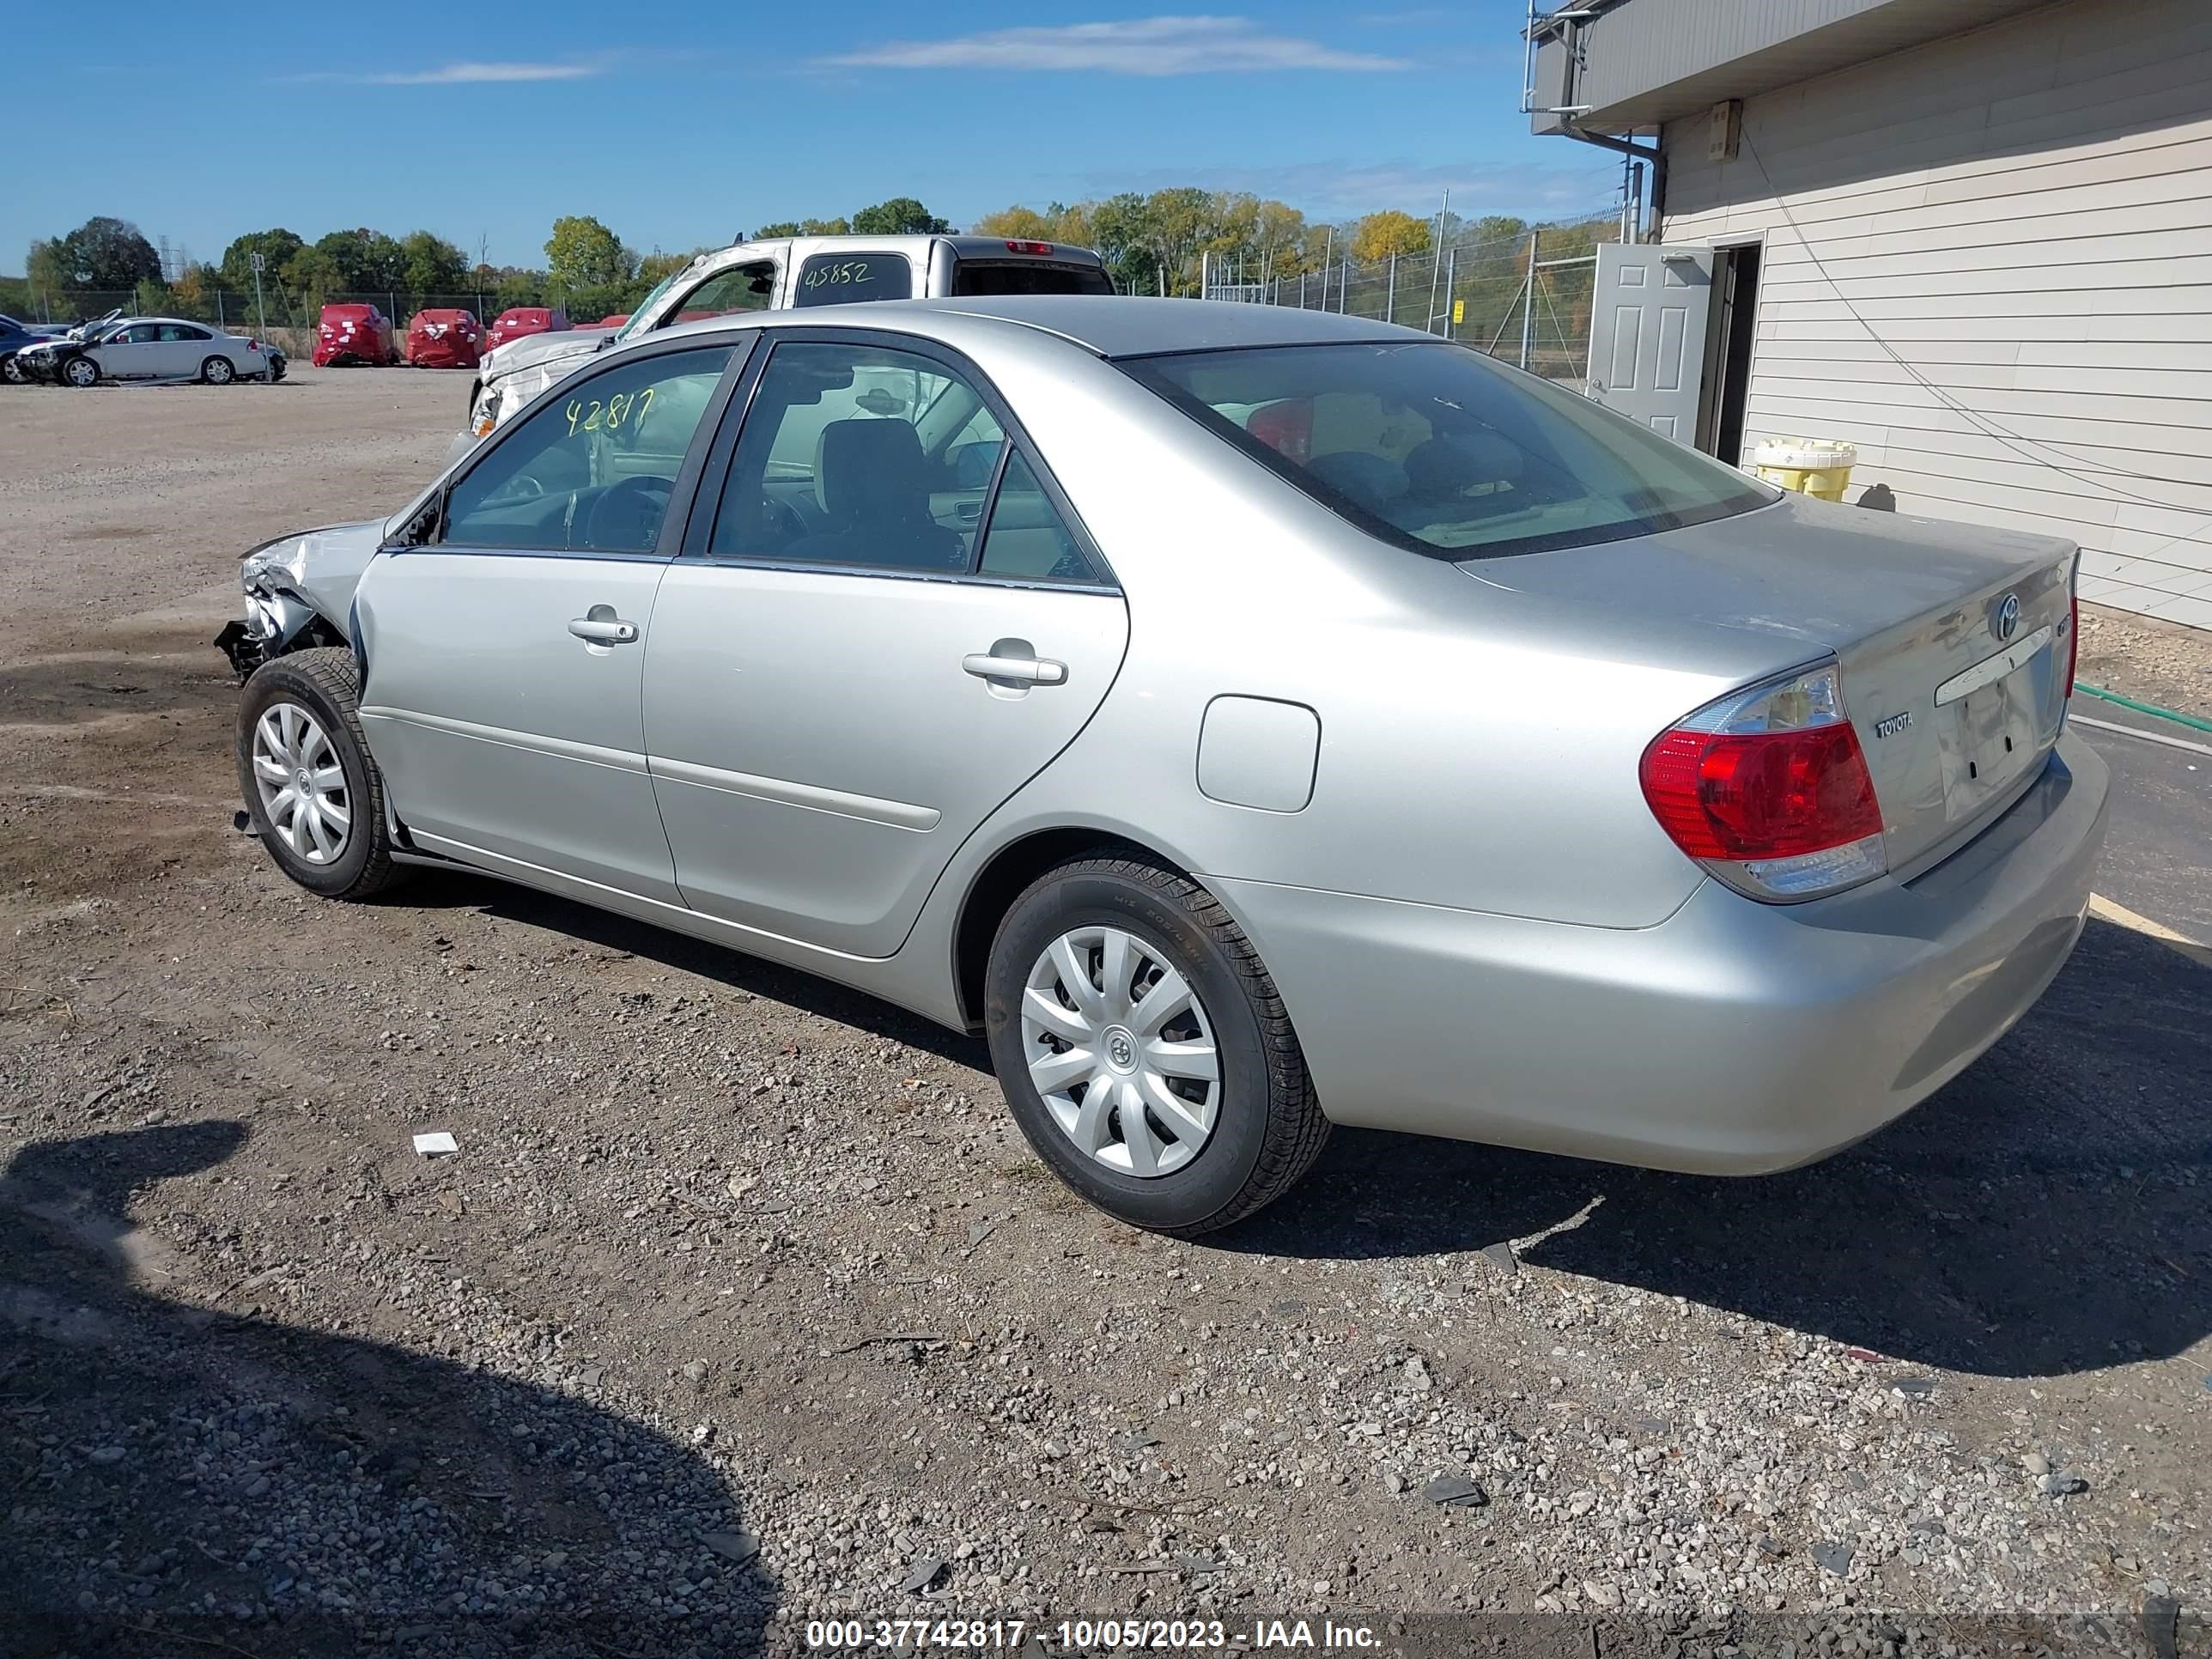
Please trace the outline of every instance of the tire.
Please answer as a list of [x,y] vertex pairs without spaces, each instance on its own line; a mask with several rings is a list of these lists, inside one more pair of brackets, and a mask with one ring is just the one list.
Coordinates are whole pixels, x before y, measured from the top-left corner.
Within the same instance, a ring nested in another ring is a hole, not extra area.
[[[241,790],[253,831],[282,871],[299,885],[325,897],[356,900],[382,891],[409,872],[392,860],[383,781],[364,740],[358,720],[358,669],[349,648],[320,647],[275,659],[258,667],[245,686],[238,719],[236,752]],[[325,774],[333,757],[343,780],[317,790],[318,806],[300,805],[289,780],[279,786],[280,773],[265,778],[258,761],[292,762],[294,780]],[[321,809],[338,789],[346,822],[341,839],[331,845],[336,831]]]
[[61,367],[58,378],[65,384],[79,389],[89,388],[97,385],[101,376],[100,365],[88,356],[80,356],[70,358]]
[[203,363],[199,377],[206,385],[221,386],[230,384],[236,377],[235,367],[228,358],[220,356],[210,356]]
[[27,377],[15,362],[12,352],[8,357],[0,360],[0,379],[11,385],[27,385]]
[[[1231,1225],[1274,1201],[1309,1171],[1329,1134],[1293,1029],[1273,981],[1249,941],[1216,900],[1192,880],[1129,849],[1109,848],[1049,870],[1020,895],[999,924],[986,971],[985,1023],[994,1068],[1016,1121],[1036,1153],[1073,1190],[1111,1216],[1145,1229],[1188,1238]],[[1113,998],[1109,952],[1113,934],[1122,936],[1139,994],[1089,1014],[1068,990],[1067,963],[1081,969],[1091,997]],[[1123,1121],[1128,1106],[1160,1087],[1177,1091],[1176,1130],[1148,1104],[1135,1137]],[[1203,1080],[1203,1061],[1171,1058],[1163,1078],[1147,1058],[1162,1036],[1177,1057],[1212,1053],[1212,1081]],[[1147,1034],[1145,1001],[1165,990],[1164,1011],[1184,1006],[1167,973],[1195,995],[1186,1012],[1161,1014]],[[1065,1085],[1048,1100],[1030,1066],[1045,1062],[1047,1081],[1093,1069],[1102,1082]],[[1086,1113],[1083,1105],[1103,1085],[1115,1103],[1110,1112]],[[1028,997],[1042,978],[1048,1004]],[[1075,1034],[1081,1027],[1097,1038],[1087,1047]]]

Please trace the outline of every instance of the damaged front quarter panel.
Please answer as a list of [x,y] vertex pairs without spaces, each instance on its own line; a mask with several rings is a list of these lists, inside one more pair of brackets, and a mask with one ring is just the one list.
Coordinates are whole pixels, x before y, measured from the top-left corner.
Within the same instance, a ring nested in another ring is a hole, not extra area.
[[240,559],[240,575],[246,615],[225,626],[215,641],[241,678],[268,659],[313,646],[348,644],[347,622],[356,585],[385,539],[385,520],[327,526],[285,536],[249,550]]

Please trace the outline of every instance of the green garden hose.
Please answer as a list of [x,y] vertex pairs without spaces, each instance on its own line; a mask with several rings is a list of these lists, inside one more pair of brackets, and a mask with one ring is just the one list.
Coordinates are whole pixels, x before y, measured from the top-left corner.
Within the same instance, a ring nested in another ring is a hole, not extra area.
[[2200,732],[2212,732],[2212,721],[2130,697],[2108,690],[2077,681],[2075,687],[2075,690],[2144,714],[2172,721]]

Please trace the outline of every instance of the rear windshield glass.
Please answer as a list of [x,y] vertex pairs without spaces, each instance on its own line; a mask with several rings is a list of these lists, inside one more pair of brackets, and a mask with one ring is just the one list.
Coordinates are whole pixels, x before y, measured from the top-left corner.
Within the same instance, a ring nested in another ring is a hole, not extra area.
[[1476,351],[1442,342],[1242,349],[1124,360],[1123,369],[1364,531],[1419,552],[1455,559],[1573,547],[1702,523],[1770,503],[1777,495],[1738,472],[1570,392],[1509,369]]
[[805,307],[911,298],[913,291],[911,267],[904,256],[898,253],[816,254],[801,262],[793,293],[793,306]]
[[953,292],[961,296],[989,296],[1010,295],[1111,295],[1115,290],[1105,270],[1093,267],[1044,264],[1033,262],[979,262],[963,259],[957,269]]

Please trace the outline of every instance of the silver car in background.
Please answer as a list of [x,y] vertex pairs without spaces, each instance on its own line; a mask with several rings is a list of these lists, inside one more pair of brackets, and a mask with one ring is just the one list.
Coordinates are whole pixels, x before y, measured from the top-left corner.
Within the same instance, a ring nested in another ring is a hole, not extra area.
[[[674,328],[600,356],[385,523],[314,533],[338,551],[323,601],[353,619],[349,641],[275,655],[246,684],[237,750],[252,824],[284,872],[316,893],[359,897],[421,863],[465,866],[814,971],[986,1037],[1013,1115],[1039,1155],[1079,1194],[1132,1224],[1188,1235],[1236,1222],[1288,1189],[1341,1122],[1676,1169],[1752,1175],[1813,1160],[1882,1127],[1972,1062],[2035,1002],[2078,939],[2106,823],[2107,773],[2065,726],[2075,638],[2072,545],[1786,496],[1587,402],[1462,347],[1354,317],[1200,302],[1036,298],[887,304],[828,317],[789,311]],[[314,583],[313,539],[264,550]]]

